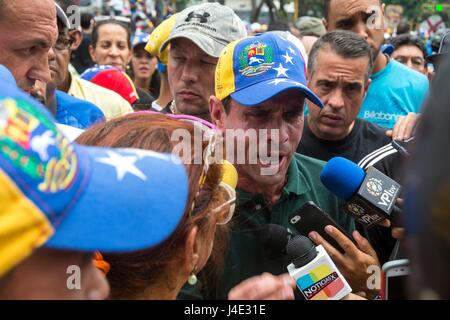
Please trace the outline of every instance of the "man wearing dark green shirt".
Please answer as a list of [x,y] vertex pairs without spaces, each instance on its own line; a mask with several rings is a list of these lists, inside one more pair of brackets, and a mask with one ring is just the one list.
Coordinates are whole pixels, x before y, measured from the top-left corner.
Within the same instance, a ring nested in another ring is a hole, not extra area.
[[[313,201],[327,213],[348,232],[354,231],[354,222],[350,217],[341,212],[339,200],[328,192],[318,179],[324,162],[294,153],[301,138],[304,121],[303,108],[305,98],[320,106],[322,102],[306,85],[305,62],[300,52],[298,40],[288,33],[269,32],[232,43],[222,52],[216,71],[216,95],[210,98],[211,116],[217,127],[223,131],[227,147],[232,144],[234,149],[226,157],[234,163],[238,172],[238,200],[235,218],[230,228],[230,241],[225,260],[225,267],[222,278],[214,283],[208,281],[203,289],[203,297],[212,299],[217,298],[264,299],[293,298],[293,294],[281,296],[275,292],[286,293],[293,282],[284,286],[287,263],[273,258],[260,238],[269,223],[289,227],[288,216],[309,201]],[[358,289],[365,287],[364,277],[367,266],[378,263],[376,255],[364,239],[357,234],[355,238],[361,251],[347,239],[346,243],[347,253],[339,256],[327,243],[325,247],[352,285]],[[259,141],[252,141],[251,131],[259,133]],[[239,162],[239,154],[246,154],[244,163]],[[269,160],[265,157],[262,146],[267,147]],[[262,138],[261,130],[266,130],[267,139]],[[258,145],[258,152],[252,151],[253,145]],[[237,155],[238,160],[230,159],[232,155]],[[257,161],[252,162],[252,158],[256,153]],[[342,234],[337,234],[336,239],[341,240]],[[324,242],[319,238],[314,238],[319,243]],[[333,229],[334,236],[338,230]]]

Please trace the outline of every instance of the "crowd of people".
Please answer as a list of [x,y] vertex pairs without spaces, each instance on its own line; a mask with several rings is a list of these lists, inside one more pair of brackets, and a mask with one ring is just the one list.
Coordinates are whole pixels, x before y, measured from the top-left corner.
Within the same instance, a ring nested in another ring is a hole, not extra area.
[[[231,8],[213,1],[191,6],[156,23],[137,1],[133,2],[131,18],[122,16],[123,8],[110,6],[111,15],[80,14],[80,25],[74,24],[69,8],[78,2],[69,0],[0,0],[0,299],[299,299],[295,281],[288,275],[281,251],[273,253],[261,239],[269,224],[281,226],[296,236],[289,217],[311,200],[334,220],[340,228],[326,227],[326,231],[343,249],[343,253],[325,240],[318,229],[308,235],[315,244],[324,247],[354,292],[346,299],[379,299],[380,287],[368,286],[369,269],[400,258],[411,258],[413,274],[419,277],[421,286],[408,290],[411,298],[450,298],[447,281],[436,281],[449,266],[449,215],[445,197],[448,169],[438,159],[445,148],[449,101],[447,86],[450,72],[450,32],[443,35],[439,46],[432,53],[420,38],[409,33],[385,39],[384,28],[371,26],[368,8],[378,7],[383,25],[383,4],[378,0],[325,0],[324,20],[303,16],[294,26],[277,20],[263,32],[245,23]],[[397,202],[404,211],[404,227],[384,220],[370,229],[346,213],[343,202],[323,185],[319,177],[327,161],[339,155],[357,163],[363,162],[369,154],[378,159],[372,166],[406,187]],[[442,266],[433,277],[429,272],[435,258]],[[400,143],[404,152],[391,152],[393,142]],[[429,169],[434,172],[435,181],[424,177]],[[436,142],[427,148],[427,138]],[[421,180],[429,187],[424,193]]]

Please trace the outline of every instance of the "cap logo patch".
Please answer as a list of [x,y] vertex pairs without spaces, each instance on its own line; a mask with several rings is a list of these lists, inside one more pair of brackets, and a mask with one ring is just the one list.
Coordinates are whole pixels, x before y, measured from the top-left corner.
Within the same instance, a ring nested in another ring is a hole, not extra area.
[[243,76],[250,77],[257,76],[263,74],[272,68],[273,62],[273,51],[271,47],[266,44],[261,43],[257,42],[245,47],[241,52],[239,56],[239,62],[240,66],[239,71]]
[[200,23],[204,23],[208,22],[208,18],[210,17],[210,14],[206,12],[203,12],[203,14],[196,13],[193,11],[191,11],[188,15],[186,19],[185,18],[185,22],[189,22],[193,19],[198,19]]
[[71,144],[56,128],[54,124],[43,115],[36,111],[32,105],[28,102],[20,99],[16,100],[8,99],[0,100],[0,155],[9,161],[14,168],[26,176],[26,179],[34,180],[41,192],[56,192],[62,190],[66,190],[72,183],[77,176],[78,166],[78,159]]

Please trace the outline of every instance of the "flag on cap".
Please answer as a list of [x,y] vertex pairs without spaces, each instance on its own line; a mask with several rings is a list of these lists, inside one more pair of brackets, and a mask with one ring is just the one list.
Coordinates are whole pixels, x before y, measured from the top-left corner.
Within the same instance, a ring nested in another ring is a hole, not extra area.
[[42,106],[11,84],[0,80],[0,277],[45,243],[48,248],[78,251],[126,252],[144,249],[158,244],[166,239],[176,229],[185,209],[188,190],[188,183],[185,168],[177,157],[143,150],[98,148],[72,144],[57,128],[52,117]]
[[262,103],[281,93],[290,89],[295,89],[301,92],[316,105],[323,107],[321,100],[307,87],[307,78],[306,63],[300,49],[299,40],[288,32],[273,31],[241,39],[231,43],[222,51],[217,65],[215,87],[216,97],[221,100],[229,96],[242,105],[251,106]]
[[119,94],[132,105],[138,100],[138,95],[136,89],[132,80],[125,72],[115,67],[107,65],[96,65],[84,71],[80,77],[85,80],[89,81],[102,87],[106,88]]

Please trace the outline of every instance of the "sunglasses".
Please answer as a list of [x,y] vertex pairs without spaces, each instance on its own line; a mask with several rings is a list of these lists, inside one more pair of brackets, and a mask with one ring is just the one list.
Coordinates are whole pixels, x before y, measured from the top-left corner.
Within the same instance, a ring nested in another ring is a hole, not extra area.
[[55,49],[59,51],[63,51],[68,49],[70,48],[72,44],[72,40],[70,38],[58,37],[56,42],[53,47]]
[[[167,114],[168,117],[174,119],[191,123],[196,127],[201,129],[205,137],[209,139],[207,148],[206,148],[203,159],[203,169],[202,174],[199,180],[199,189],[196,196],[197,198],[205,184],[208,172],[211,165],[214,161],[214,157],[217,145],[222,137],[218,129],[211,123],[198,117],[187,115],[181,115]],[[234,188],[223,182],[218,185],[225,190],[228,196],[227,201],[210,211],[209,215],[215,215],[217,219],[216,224],[219,225],[224,225],[230,222],[234,214],[236,199],[236,192]],[[223,209],[227,206],[229,206],[229,211],[224,211]],[[193,209],[195,206],[195,200],[194,198]]]
[[114,21],[127,25],[129,28],[131,25],[131,19],[127,17],[117,16],[111,16],[102,15],[98,16],[95,16],[93,19],[96,24],[101,23],[107,21]]

